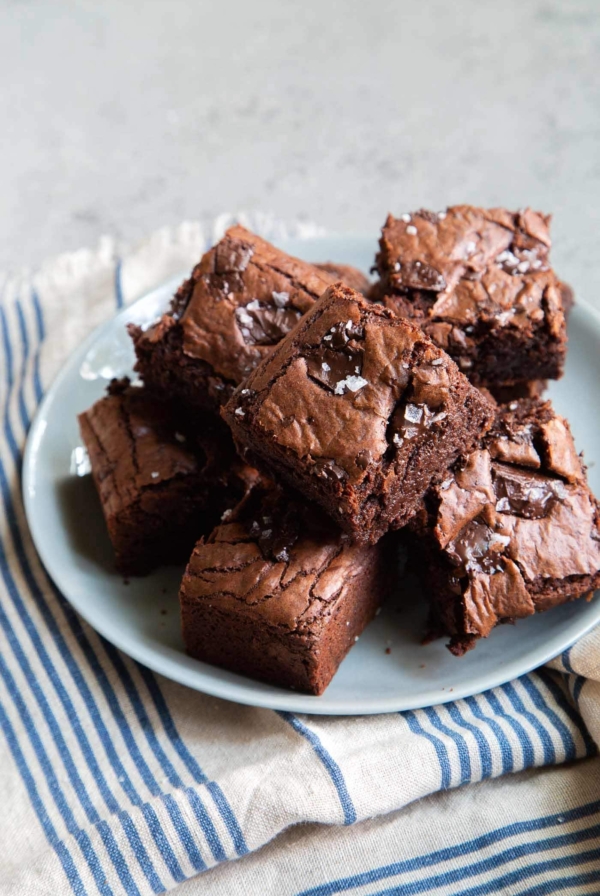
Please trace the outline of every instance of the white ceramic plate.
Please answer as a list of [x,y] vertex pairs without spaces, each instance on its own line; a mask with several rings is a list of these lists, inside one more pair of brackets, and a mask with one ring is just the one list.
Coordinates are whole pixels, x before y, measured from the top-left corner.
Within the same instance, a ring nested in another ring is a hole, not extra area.
[[[50,576],[79,613],[110,642],[153,670],[192,688],[237,702],[292,711],[325,714],[371,714],[423,707],[480,692],[519,676],[560,653],[600,621],[600,599],[578,601],[510,626],[501,626],[462,659],[453,658],[440,641],[421,647],[425,610],[416,589],[392,599],[355,645],[323,697],[312,697],[282,690],[199,662],[184,655],[180,633],[177,594],[182,569],[170,567],[144,579],[131,579],[128,585],[112,570],[112,553],[90,476],[78,476],[75,462],[81,443],[75,416],[101,396],[109,378],[130,373],[134,358],[124,325],[130,321],[144,323],[154,319],[165,308],[180,278],[145,296],[95,332],[67,364],[44,399],[30,433],[25,457],[23,486],[26,510],[34,541]],[[579,449],[584,449],[592,488],[600,494],[600,469],[596,464],[600,456],[600,315],[580,304],[573,311],[570,323],[570,348],[565,378],[549,388],[557,409],[569,417]],[[376,249],[374,238],[329,237],[283,243],[281,248],[312,261],[336,260],[369,269]]]

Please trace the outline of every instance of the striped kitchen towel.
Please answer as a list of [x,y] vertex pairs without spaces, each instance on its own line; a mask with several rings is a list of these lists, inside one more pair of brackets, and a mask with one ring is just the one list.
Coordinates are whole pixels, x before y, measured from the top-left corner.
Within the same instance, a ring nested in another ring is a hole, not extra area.
[[[230,221],[226,216],[210,227],[192,224],[159,233],[120,259],[112,242],[56,259],[34,276],[5,277],[0,284],[0,326],[2,332],[0,482],[3,509],[0,536],[0,797],[0,896],[71,893],[139,896],[176,889],[177,894],[369,894],[600,893],[600,629],[592,633],[547,667],[478,696],[419,711],[360,718],[305,717],[234,705],[187,689],[155,675],[118,652],[81,621],[48,579],[32,545],[19,492],[22,454],[29,423],[46,388],[68,356],[92,328],[151,287],[190,266]],[[257,215],[243,222],[272,239],[286,231],[279,223]]]

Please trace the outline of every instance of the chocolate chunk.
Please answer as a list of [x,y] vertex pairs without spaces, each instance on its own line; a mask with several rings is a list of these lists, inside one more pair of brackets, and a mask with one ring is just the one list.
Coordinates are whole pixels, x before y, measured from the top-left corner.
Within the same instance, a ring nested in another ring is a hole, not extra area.
[[310,376],[337,394],[343,394],[346,388],[353,393],[367,384],[361,377],[364,353],[362,346],[357,346],[355,341],[364,339],[364,329],[351,320],[336,324],[330,328],[323,338],[323,344],[306,356],[307,369]]
[[331,459],[317,458],[314,462],[313,470],[314,474],[322,478],[334,478],[341,481],[348,477],[346,471],[339,466]]
[[503,567],[502,551],[508,544],[511,538],[497,533],[481,519],[475,519],[466,526],[455,539],[448,544],[447,553],[450,560],[459,570],[462,574],[483,572],[488,574],[501,571]]
[[358,468],[362,470],[366,470],[371,462],[372,459],[370,451],[366,450],[361,450],[358,454],[355,461]]
[[255,300],[244,306],[237,308],[235,314],[237,323],[246,344],[251,345],[275,345],[293,328],[301,317],[301,313],[297,309],[268,305]]
[[359,377],[362,370],[363,350],[352,351],[349,346],[346,351],[336,351],[322,347],[306,358],[307,369],[310,376],[335,393],[338,385],[350,377]]
[[290,511],[281,513],[281,509],[275,518],[271,515],[267,514],[252,522],[250,529],[250,534],[255,537],[263,556],[267,559],[285,562],[289,560],[290,552],[299,537],[300,531],[298,515]]
[[442,274],[432,266],[417,260],[404,265],[402,281],[406,287],[414,289],[424,289],[439,292],[446,288],[446,282]]
[[492,468],[495,494],[497,499],[496,510],[500,512],[512,514],[528,519],[541,519],[548,516],[553,506],[564,492],[564,486],[559,482],[554,481],[543,475],[513,469],[493,463]]

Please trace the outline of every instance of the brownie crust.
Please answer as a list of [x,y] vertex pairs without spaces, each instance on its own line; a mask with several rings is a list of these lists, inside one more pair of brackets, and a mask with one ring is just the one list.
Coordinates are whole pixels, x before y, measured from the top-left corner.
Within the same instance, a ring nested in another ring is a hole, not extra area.
[[460,372],[452,360],[414,325],[369,302],[347,287],[337,284],[331,287],[300,323],[238,389],[222,412],[239,444],[268,469],[317,502],[357,541],[374,543],[390,528],[402,527],[416,511],[434,475],[444,472],[493,420],[493,406]]
[[451,207],[441,214],[423,210],[397,218],[389,216],[383,228],[376,263],[381,280],[370,293],[399,315],[417,321],[434,341],[447,351],[475,384],[489,387],[514,385],[527,381],[559,378],[563,371],[566,348],[565,306],[572,305],[572,290],[557,279],[549,264],[550,237],[549,230],[550,217],[527,208],[515,213],[502,209],[485,209],[464,205]]
[[496,624],[525,617],[587,594],[600,586],[600,509],[586,482],[585,471],[578,457],[567,422],[555,412],[549,402],[524,399],[499,408],[494,425],[474,452],[459,461],[447,478],[431,488],[422,510],[410,526],[415,533],[433,608],[434,628],[451,636],[450,651],[459,656],[472,647],[480,637],[487,637]]
[[144,388],[134,387],[126,379],[110,383],[108,394],[79,416],[80,429],[90,460],[92,472],[115,553],[115,566],[123,575],[145,575],[159,565],[186,561],[195,542],[201,534],[210,532],[224,510],[234,505],[257,478],[258,474],[238,459],[229,433],[218,418],[205,418],[201,427],[192,431],[186,423],[173,415],[170,407],[155,398]]
[[186,406],[214,410],[227,401],[235,387],[297,323],[300,318],[333,281],[345,275],[366,290],[369,282],[356,268],[330,263],[313,265],[288,255],[237,224],[228,230],[222,240],[207,252],[174,297],[170,310],[156,324],[145,331],[133,324],[129,328],[137,356],[136,369],[145,383],[157,393],[177,399]]
[[180,597],[183,636],[187,652],[195,658],[279,686],[317,695],[325,690],[340,663],[374,615],[390,584],[389,544],[385,542],[373,547],[352,544],[322,512],[267,484],[261,485],[205,539],[196,544],[182,582]]

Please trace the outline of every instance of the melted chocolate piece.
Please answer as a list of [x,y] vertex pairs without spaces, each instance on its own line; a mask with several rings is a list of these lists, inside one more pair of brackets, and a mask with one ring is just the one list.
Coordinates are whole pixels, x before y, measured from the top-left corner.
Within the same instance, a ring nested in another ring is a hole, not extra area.
[[355,461],[357,467],[362,470],[366,470],[371,462],[372,458],[371,456],[371,452],[367,450],[362,450],[357,454]]
[[490,574],[501,571],[504,567],[501,551],[508,545],[510,538],[496,533],[484,522],[479,519],[475,519],[466,526],[453,541],[448,544],[447,553],[450,560],[458,569],[462,575],[469,574],[485,573]]
[[257,537],[258,546],[265,558],[282,562],[286,562],[290,559],[289,552],[299,538],[299,523],[297,515],[291,511],[283,513],[279,512],[276,517],[269,514],[263,515],[253,522],[250,528],[250,534]]
[[408,288],[430,290],[436,292],[443,291],[446,287],[446,280],[440,272],[432,266],[423,262],[417,260],[405,264],[403,281]]
[[321,347],[318,351],[306,358],[308,374],[313,378],[332,391],[336,391],[336,386],[348,377],[361,375],[363,356],[363,350],[353,351],[349,348],[345,351],[335,351]]
[[275,345],[295,326],[301,316],[301,312],[294,308],[269,305],[254,300],[247,305],[239,307],[235,313],[237,323],[246,344],[251,345]]
[[344,382],[348,377],[356,377],[361,376],[364,350],[351,343],[351,340],[360,339],[365,335],[361,327],[350,321],[346,323],[341,322],[332,326],[324,337],[322,345],[315,351],[306,357],[306,361],[308,373],[311,377],[335,393],[339,384]]
[[497,511],[522,517],[526,519],[541,519],[547,516],[564,491],[564,486],[559,482],[551,480],[544,476],[533,473],[528,473],[515,469],[510,469],[494,464],[493,468],[494,489],[497,499],[496,507]]
[[322,478],[335,478],[341,481],[342,480],[347,477],[346,471],[339,466],[331,459],[326,459],[320,458],[315,460],[313,470],[314,474]]

